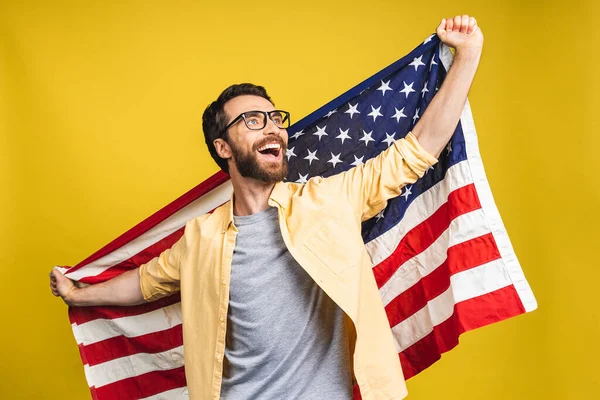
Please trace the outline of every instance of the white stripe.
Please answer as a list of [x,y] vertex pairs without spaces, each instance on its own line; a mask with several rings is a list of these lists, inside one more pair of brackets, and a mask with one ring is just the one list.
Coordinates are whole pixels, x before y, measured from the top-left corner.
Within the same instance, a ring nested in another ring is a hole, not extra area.
[[176,303],[160,309],[143,314],[112,319],[97,319],[79,325],[75,324],[72,325],[74,335],[77,343],[87,345],[118,336],[133,337],[139,336],[150,333],[162,331],[178,325],[182,323],[181,308],[181,303]]
[[475,238],[489,233],[489,229],[482,223],[483,219],[483,211],[479,209],[474,211],[464,214],[454,219],[446,230],[427,249],[408,260],[398,268],[392,276],[380,289],[380,293],[384,305],[388,304],[396,297],[438,268],[447,258],[447,249],[452,246],[471,240]]
[[[232,188],[230,181],[227,181],[194,201],[187,206],[172,215],[148,231],[127,243],[120,248],[93,262],[67,275],[71,279],[78,280],[84,277],[97,276],[107,269],[124,261],[181,228],[185,226],[186,222],[196,217],[207,213],[213,209],[221,205],[230,199]],[[67,270],[61,269],[63,272]]]
[[449,195],[453,191],[472,183],[471,176],[468,170],[468,164],[465,162],[461,162],[454,165],[447,170],[445,178],[415,199],[408,207],[401,221],[389,230],[365,245],[368,253],[371,257],[372,265],[377,265],[391,255],[402,239],[408,232],[428,218],[441,206],[446,203]]
[[[480,153],[473,118],[468,99],[461,115],[461,123],[466,145],[467,158],[477,192],[488,223],[502,257],[505,261],[507,270],[524,307],[527,312],[537,309],[537,302],[521,268],[493,198],[490,186],[487,180]],[[447,71],[452,63],[452,54],[447,46],[441,44],[440,53],[440,58]]]
[[461,272],[451,276],[451,286],[443,293],[428,302],[426,306],[392,328],[392,331],[398,352],[402,351],[414,344],[433,331],[433,327],[443,322],[453,314],[455,304],[459,302],[487,294],[510,285],[511,282],[502,260],[496,260],[477,267]]
[[155,395],[144,398],[138,400],[179,400],[188,399],[189,395],[187,387],[178,388],[169,390]]
[[111,360],[97,365],[92,366],[86,365],[85,372],[89,387],[94,386],[97,388],[125,379],[141,375],[149,372],[170,370],[184,365],[183,346],[181,346],[159,353],[152,354],[144,353],[140,353],[129,356]]

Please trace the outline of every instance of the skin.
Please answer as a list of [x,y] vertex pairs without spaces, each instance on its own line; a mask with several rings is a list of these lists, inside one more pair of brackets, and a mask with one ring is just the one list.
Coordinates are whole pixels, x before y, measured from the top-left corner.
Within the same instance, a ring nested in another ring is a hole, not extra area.
[[[443,43],[456,49],[454,60],[443,84],[412,131],[425,150],[437,158],[450,139],[457,125],[480,60],[483,44],[483,35],[474,17],[463,15],[442,20],[436,30],[437,35]],[[257,131],[248,129],[242,120],[228,129],[229,143],[222,139],[216,139],[214,143],[217,153],[223,158],[228,160],[230,175],[234,190],[234,214],[239,216],[252,215],[268,208],[268,199],[277,180],[270,181],[242,175],[236,166],[236,154],[254,158],[259,168],[267,174],[281,175],[285,162],[285,148],[287,148],[288,135],[286,130],[277,128],[269,119],[264,129]],[[60,297],[70,306],[121,305],[132,305],[144,303],[140,287],[139,272],[136,268],[106,282],[90,286],[76,283],[67,278],[57,270],[50,272],[50,285],[53,295]],[[252,110],[273,111],[274,107],[267,99],[255,96],[239,96],[227,102],[224,108],[230,122],[241,113]],[[282,145],[278,157],[262,156],[257,149],[267,143],[278,143]]]

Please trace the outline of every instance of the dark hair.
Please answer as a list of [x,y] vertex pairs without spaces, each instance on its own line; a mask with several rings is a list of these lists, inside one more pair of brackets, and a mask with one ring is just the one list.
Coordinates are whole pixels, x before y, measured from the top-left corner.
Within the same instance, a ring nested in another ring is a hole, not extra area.
[[[224,106],[226,102],[236,97],[243,95],[252,95],[262,97],[273,103],[266,91],[264,87],[255,85],[250,83],[243,83],[241,84],[235,84],[225,89],[219,96],[216,101],[214,101],[204,110],[202,121],[202,125],[206,144],[211,156],[223,171],[227,173],[229,171],[227,160],[222,158],[217,154],[213,141],[216,140],[227,125],[227,116],[224,111]],[[228,133],[225,133],[221,138],[228,142]]]

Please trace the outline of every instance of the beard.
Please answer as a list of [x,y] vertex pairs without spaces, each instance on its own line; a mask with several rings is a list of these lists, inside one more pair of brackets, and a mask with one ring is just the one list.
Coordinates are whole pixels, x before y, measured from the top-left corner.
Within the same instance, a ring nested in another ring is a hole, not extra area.
[[[266,167],[260,164],[255,150],[249,153],[244,152],[233,143],[230,144],[235,165],[241,176],[254,179],[268,183],[276,183],[282,181],[287,176],[288,170],[288,163],[285,154],[287,147],[284,141],[279,136],[277,140],[281,146],[280,150],[282,157],[281,163],[268,163]],[[272,139],[268,139],[254,146],[254,149],[259,148],[265,143],[274,141]]]

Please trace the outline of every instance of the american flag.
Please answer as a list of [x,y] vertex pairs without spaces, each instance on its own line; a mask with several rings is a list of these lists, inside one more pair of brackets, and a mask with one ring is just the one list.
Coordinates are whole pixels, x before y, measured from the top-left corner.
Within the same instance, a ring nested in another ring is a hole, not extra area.
[[[490,191],[479,152],[473,120],[467,103],[451,140],[439,158],[439,162],[414,184],[405,187],[399,197],[391,200],[383,211],[363,224],[362,233],[406,378],[410,378],[438,360],[441,354],[453,348],[463,332],[534,310],[537,305],[513,250]],[[375,156],[411,131],[440,87],[452,61],[452,52],[432,34],[412,52],[290,127],[287,155],[290,167],[287,181],[304,182],[314,176],[329,176],[356,166]],[[183,350],[179,296],[174,295],[155,302],[133,307],[69,308],[69,315],[74,335],[79,347],[87,381],[94,399],[171,399],[188,398],[183,367]],[[174,244],[182,235],[186,221],[214,209],[229,200],[232,188],[227,175],[220,171],[72,268],[61,268],[69,278],[87,283],[102,282],[149,261]]]

